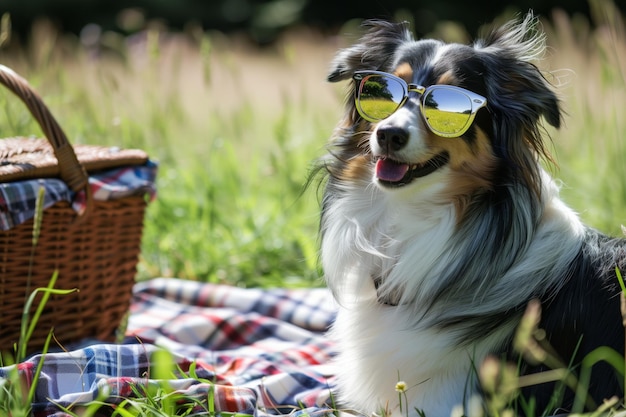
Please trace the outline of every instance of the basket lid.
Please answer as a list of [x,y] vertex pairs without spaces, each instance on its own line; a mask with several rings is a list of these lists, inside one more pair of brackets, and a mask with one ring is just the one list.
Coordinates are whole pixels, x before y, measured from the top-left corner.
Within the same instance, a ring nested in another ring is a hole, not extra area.
[[[0,182],[7,182],[26,179],[60,177],[60,172],[59,164],[53,148],[47,140],[43,139],[18,137],[0,139]],[[117,147],[109,147],[93,145],[84,145],[78,144],[73,147],[79,162],[89,173],[126,166],[143,165],[148,161],[148,153],[138,149],[121,149]]]

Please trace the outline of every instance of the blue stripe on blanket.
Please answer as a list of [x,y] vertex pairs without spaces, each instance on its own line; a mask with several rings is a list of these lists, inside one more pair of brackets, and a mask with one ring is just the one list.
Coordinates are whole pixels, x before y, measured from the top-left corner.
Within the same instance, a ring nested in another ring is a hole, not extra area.
[[[252,414],[260,417],[279,414],[312,415],[331,413],[328,404],[333,381],[332,368],[328,365],[334,354],[334,345],[324,335],[334,318],[336,310],[326,289],[267,290],[239,288],[172,279],[156,279],[136,284],[126,337],[126,345],[95,344],[78,350],[46,355],[33,409],[35,416],[53,415],[64,416],[57,405],[74,408],[96,399],[99,393],[106,391],[106,402],[114,405],[136,394],[133,387],[163,383],[154,379],[153,354],[163,349],[170,351],[180,371],[178,376],[167,381],[170,386],[189,396],[199,400],[196,410],[199,414],[212,391],[217,412]],[[26,381],[30,381],[42,356],[35,356],[17,366]],[[193,366],[200,381],[186,375]],[[11,367],[0,368],[0,378],[7,375]]]

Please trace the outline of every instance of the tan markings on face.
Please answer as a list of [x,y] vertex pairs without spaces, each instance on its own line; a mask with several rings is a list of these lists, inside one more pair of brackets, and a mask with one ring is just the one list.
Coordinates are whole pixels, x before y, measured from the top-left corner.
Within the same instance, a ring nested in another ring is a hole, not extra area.
[[449,70],[442,75],[437,79],[436,84],[456,85],[458,82],[457,78],[451,70]]
[[[454,201],[457,213],[457,220],[461,220],[473,194],[482,189],[488,189],[492,187],[493,176],[497,163],[497,159],[493,152],[490,140],[482,129],[476,128],[476,140],[469,142],[461,138],[443,138],[430,133],[426,138],[429,147],[433,153],[438,154],[445,151],[450,155],[449,166],[451,170],[451,174],[448,185],[440,197],[445,201]],[[447,71],[436,80],[436,84],[458,85],[459,81],[452,71]]]
[[462,218],[472,195],[479,191],[491,188],[497,161],[492,149],[490,140],[479,127],[476,131],[476,139],[470,143],[461,138],[438,138],[438,152],[446,151],[450,156],[449,166],[451,171],[448,185],[441,195],[444,201],[455,201],[458,221]]
[[361,154],[347,161],[338,176],[342,180],[350,182],[367,181],[371,179],[372,174],[371,159],[371,155],[367,154]]
[[[331,148],[336,140],[341,142],[341,148],[340,159],[347,162],[328,167],[334,177],[345,181],[370,180],[372,175],[371,170],[371,154],[369,148],[369,138],[371,134],[371,124],[362,119],[355,124],[356,110],[347,113],[337,126],[331,140]],[[345,143],[345,134],[347,129],[355,131],[350,137],[348,143]]]
[[406,63],[401,63],[396,69],[393,74],[402,79],[407,83],[412,83],[413,73],[413,69],[410,64]]

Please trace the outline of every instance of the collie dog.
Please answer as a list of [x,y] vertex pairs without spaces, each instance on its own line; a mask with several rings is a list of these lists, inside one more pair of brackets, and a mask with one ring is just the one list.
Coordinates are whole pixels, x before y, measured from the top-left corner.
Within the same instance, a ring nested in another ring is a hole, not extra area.
[[[447,44],[437,40],[415,40],[405,24],[368,20],[363,37],[354,45],[337,52],[328,76],[329,82],[347,81],[350,87],[346,110],[334,133],[327,156],[321,159],[321,169],[327,173],[323,188],[321,224],[321,259],[328,285],[341,308],[330,335],[338,341],[337,372],[338,404],[365,414],[388,414],[434,417],[448,417],[456,407],[468,407],[470,397],[484,394],[476,371],[488,356],[517,361],[522,375],[543,371],[543,364],[524,362],[512,349],[514,333],[530,301],[537,300],[542,308],[539,326],[562,361],[578,373],[582,359],[600,345],[624,354],[624,341],[616,267],[626,268],[626,242],[608,237],[582,224],[577,215],[560,200],[556,183],[541,165],[550,161],[542,120],[558,129],[562,119],[559,99],[533,61],[542,54],[546,42],[532,13],[496,29],[471,45]],[[588,393],[595,402],[623,393],[619,376],[610,365],[600,363],[593,366]],[[550,403],[556,382],[529,387],[522,391],[527,401],[536,401],[537,414]],[[574,393],[566,388],[557,399],[564,410],[574,401]]]

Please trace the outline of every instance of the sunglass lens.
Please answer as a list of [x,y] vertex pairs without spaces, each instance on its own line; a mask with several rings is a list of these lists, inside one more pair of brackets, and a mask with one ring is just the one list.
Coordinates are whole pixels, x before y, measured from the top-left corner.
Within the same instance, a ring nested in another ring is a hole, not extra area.
[[406,92],[405,88],[402,83],[395,79],[379,75],[370,75],[362,80],[359,92],[359,105],[361,110],[368,119],[375,120],[381,120],[386,118],[393,114],[403,102]]
[[446,88],[434,88],[424,97],[423,106],[423,112],[427,122],[435,131],[447,134],[455,134],[463,131],[471,117],[472,105],[470,98],[461,92]]

